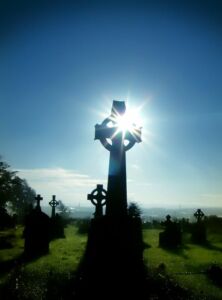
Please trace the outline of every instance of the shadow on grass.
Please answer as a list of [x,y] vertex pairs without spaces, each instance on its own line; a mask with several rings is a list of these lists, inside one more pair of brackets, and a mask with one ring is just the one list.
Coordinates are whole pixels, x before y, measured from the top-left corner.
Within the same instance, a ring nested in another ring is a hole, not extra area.
[[161,249],[165,250],[165,251],[175,255],[180,256],[185,259],[188,259],[188,255],[185,252],[185,250],[189,250],[190,248],[189,246],[185,245],[183,246],[181,246],[177,248],[173,248],[161,247]]
[[9,259],[4,261],[0,261],[0,275],[4,275],[6,273],[13,272],[14,270],[27,263],[33,262],[37,260],[41,257],[49,254],[50,253],[41,254],[30,257],[31,256],[27,256],[23,253],[20,254],[12,259]]
[[0,262],[0,275],[5,275],[3,274],[7,273],[13,269],[19,264],[20,264],[22,257],[22,255],[20,255],[20,256],[14,259],[12,259],[5,261]]
[[204,243],[206,244],[198,245],[208,250],[213,250],[217,251],[222,252],[222,247],[217,246],[209,242]]
[[[51,271],[44,280],[40,279],[43,274],[39,273],[39,278],[35,277],[35,284],[33,283],[31,291],[29,283],[28,285],[26,280],[34,275],[28,273],[22,268],[22,264],[18,264],[13,267],[14,269],[9,278],[5,286],[0,287],[0,299],[8,300],[35,299],[44,299],[48,300],[52,299],[69,300],[79,300],[88,299],[83,296],[87,295],[91,300],[93,290],[89,289],[84,291],[83,295],[79,294],[79,288],[81,288],[82,282],[81,275],[79,278],[78,270],[73,272],[60,274]],[[166,274],[158,272],[160,270],[150,270],[144,269],[144,278],[137,278],[129,283],[123,276],[120,281],[122,292],[117,290],[115,294],[116,298],[120,298],[117,296],[123,296],[122,299],[162,299],[166,300],[177,299],[183,300],[192,299],[200,299],[198,298],[192,298],[189,291],[182,288],[177,283],[173,281]],[[115,277],[121,270],[121,266],[112,274],[105,274],[109,276],[103,278],[106,288],[104,288],[100,281],[98,282],[91,277],[90,278],[91,283],[97,283],[91,286],[94,290],[94,294],[98,295],[97,299],[114,299],[109,297],[115,287],[113,284],[115,281]],[[98,276],[97,278],[102,278],[104,274],[98,274],[97,271],[93,274]],[[133,266],[129,264],[129,271],[132,275]],[[80,269],[82,266],[83,260],[80,264]],[[133,289],[135,292],[132,298]],[[20,262],[23,262],[22,258]]]
[[210,242],[211,241],[207,241],[204,243],[196,243],[192,242],[192,245],[198,246],[203,248],[207,250],[212,250],[222,252],[222,248],[221,246],[217,246]]

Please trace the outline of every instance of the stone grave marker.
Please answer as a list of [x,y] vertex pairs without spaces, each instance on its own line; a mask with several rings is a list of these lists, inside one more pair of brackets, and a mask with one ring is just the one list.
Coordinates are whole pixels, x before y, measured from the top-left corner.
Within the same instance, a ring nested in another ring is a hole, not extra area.
[[171,216],[169,215],[166,216],[166,221],[163,222],[165,229],[164,231],[159,233],[159,246],[165,248],[176,248],[181,245],[181,238],[182,240],[181,234],[180,225],[177,223],[171,220]]
[[32,258],[43,255],[48,253],[49,249],[50,235],[50,222],[49,218],[46,214],[41,211],[40,201],[44,200],[43,199],[39,193],[35,198],[37,203],[35,208],[31,211],[29,215],[26,216],[25,223],[24,233],[23,233],[25,240],[24,251],[25,257],[30,258]]

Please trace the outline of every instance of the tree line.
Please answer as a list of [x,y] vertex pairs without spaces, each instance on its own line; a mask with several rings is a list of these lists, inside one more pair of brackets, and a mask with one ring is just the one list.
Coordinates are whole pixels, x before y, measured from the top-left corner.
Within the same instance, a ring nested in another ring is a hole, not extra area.
[[36,194],[35,190],[31,188],[28,184],[25,179],[20,178],[17,171],[12,171],[9,164],[2,160],[2,158],[0,155],[0,209],[6,209],[8,213],[12,215],[16,215],[17,221],[22,222],[26,214],[32,209]]

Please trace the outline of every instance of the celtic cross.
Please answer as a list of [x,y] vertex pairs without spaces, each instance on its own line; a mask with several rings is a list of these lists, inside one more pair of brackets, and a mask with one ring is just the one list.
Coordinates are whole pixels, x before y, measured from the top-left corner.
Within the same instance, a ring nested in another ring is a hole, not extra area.
[[54,195],[53,194],[52,199],[49,203],[49,204],[52,208],[52,212],[51,217],[54,218],[55,216],[55,209],[57,205],[58,207],[59,203],[56,199],[56,196]]
[[106,195],[107,193],[105,189],[103,189],[103,185],[99,185],[98,183],[96,190],[95,188],[90,195],[89,193],[87,199],[91,201],[93,205],[95,205],[95,211],[94,215],[96,219],[96,217],[101,217],[103,214],[103,207],[106,203]]
[[204,214],[201,209],[197,209],[197,210],[194,214],[194,216],[197,220],[198,223],[203,219],[204,215]]
[[130,149],[137,143],[141,142],[141,128],[136,127],[136,125],[132,124],[132,130],[127,130],[129,129],[124,130],[118,127],[118,119],[124,116],[126,109],[124,101],[115,101],[114,99],[110,117],[109,115],[99,126],[99,124],[95,125],[95,139],[100,141],[105,148],[110,152],[109,170],[108,179],[107,198],[106,211],[106,215],[111,216],[123,216],[127,215],[127,196],[126,173],[126,152]]

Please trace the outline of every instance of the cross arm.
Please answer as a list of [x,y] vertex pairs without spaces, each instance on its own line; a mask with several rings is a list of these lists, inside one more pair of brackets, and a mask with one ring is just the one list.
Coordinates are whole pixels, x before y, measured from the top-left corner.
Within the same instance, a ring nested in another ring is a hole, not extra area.
[[141,138],[141,128],[134,128],[134,129],[130,131],[128,129],[125,133],[125,139],[129,140],[130,142],[139,143],[142,141]]
[[87,196],[87,200],[93,200],[94,196],[92,194],[88,194]]
[[116,127],[110,127],[104,126],[102,123],[101,125],[97,124],[95,126],[95,140],[100,139],[98,140],[105,139],[111,139],[113,135],[114,135],[116,131]]

